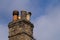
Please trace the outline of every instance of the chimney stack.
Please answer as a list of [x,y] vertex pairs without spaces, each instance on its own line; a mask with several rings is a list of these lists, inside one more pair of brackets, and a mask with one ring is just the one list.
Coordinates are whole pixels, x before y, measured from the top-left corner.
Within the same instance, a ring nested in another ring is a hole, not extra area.
[[27,16],[26,14],[26,18],[29,22],[30,21],[31,13],[32,12],[28,12]]
[[20,11],[14,10],[13,13],[13,21],[17,21],[18,20],[19,12]]

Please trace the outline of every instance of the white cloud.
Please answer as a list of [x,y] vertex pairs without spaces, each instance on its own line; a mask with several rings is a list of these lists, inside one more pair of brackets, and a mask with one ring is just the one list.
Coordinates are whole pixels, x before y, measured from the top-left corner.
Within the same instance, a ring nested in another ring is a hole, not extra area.
[[44,12],[47,13],[46,15],[38,17],[36,19],[34,22],[35,27],[34,30],[34,37],[38,40],[60,40],[60,7],[56,6],[58,7],[52,8],[48,8],[50,9],[46,8],[48,9]]

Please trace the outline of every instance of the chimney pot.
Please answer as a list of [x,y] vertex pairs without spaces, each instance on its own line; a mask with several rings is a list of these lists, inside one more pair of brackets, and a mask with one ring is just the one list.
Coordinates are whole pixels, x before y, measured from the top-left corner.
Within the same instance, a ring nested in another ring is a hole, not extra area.
[[26,18],[27,12],[25,11],[21,11],[21,18],[22,20],[26,20]]
[[27,16],[26,14],[26,18],[29,22],[30,21],[31,13],[32,12],[28,12]]
[[13,21],[17,21],[18,20],[19,12],[20,11],[14,10],[13,13]]

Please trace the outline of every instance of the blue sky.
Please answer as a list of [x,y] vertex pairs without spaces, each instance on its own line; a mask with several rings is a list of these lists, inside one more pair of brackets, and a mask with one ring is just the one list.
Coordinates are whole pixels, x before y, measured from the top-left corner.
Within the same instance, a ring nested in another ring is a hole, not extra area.
[[12,21],[12,14],[13,10],[18,10],[20,12],[22,10],[24,10],[32,12],[31,21],[34,25],[34,32],[33,30],[34,34],[34,38],[37,40],[60,40],[60,0],[0,0],[0,40],[8,40],[8,26],[7,26],[10,21]]

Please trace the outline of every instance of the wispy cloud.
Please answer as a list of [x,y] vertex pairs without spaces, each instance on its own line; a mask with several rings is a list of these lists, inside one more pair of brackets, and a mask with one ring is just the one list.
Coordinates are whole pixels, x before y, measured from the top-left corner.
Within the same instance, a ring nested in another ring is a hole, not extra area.
[[60,31],[59,33],[60,29],[60,6],[57,6],[53,8],[54,7],[52,5],[49,6],[52,6],[52,7],[50,7],[46,8],[46,12],[45,10],[46,15],[38,17],[36,19],[34,22],[35,26],[34,31],[34,35],[37,40],[60,40]]

